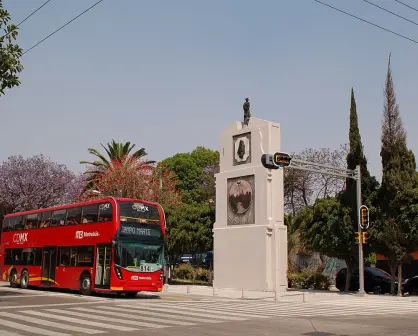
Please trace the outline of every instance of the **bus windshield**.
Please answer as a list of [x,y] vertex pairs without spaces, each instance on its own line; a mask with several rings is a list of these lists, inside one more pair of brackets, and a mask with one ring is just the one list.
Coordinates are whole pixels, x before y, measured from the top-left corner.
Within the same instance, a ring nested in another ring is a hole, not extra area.
[[115,263],[119,266],[133,272],[154,272],[162,269],[163,260],[163,243],[155,244],[146,244],[138,242],[124,242],[118,241],[115,256]]

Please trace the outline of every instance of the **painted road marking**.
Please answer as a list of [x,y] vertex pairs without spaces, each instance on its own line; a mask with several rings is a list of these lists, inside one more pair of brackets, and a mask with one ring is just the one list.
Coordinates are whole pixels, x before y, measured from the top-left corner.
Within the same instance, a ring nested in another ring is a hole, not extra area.
[[10,321],[5,321],[7,320],[0,319],[0,325],[2,325],[5,327],[9,328],[13,328],[16,330],[21,331],[25,331],[30,333],[34,333],[38,335],[53,336],[71,336],[71,334],[63,333],[49,330],[32,326],[25,325],[23,324]]
[[102,333],[102,331],[80,327],[70,325],[66,324],[49,321],[42,319],[33,318],[28,316],[25,316],[20,314],[21,312],[18,314],[9,313],[5,312],[0,312],[0,316],[11,318],[13,320],[22,320],[30,323],[37,324],[44,326],[73,331],[82,333],[91,334],[95,334]]
[[78,324],[82,324],[96,327],[100,328],[116,330],[121,331],[134,331],[139,329],[121,326],[116,326],[109,324],[98,322],[84,320],[77,318],[73,318],[65,316],[59,315],[57,315],[35,311],[24,311],[25,314],[29,314],[42,317],[60,320],[63,321],[70,322]]

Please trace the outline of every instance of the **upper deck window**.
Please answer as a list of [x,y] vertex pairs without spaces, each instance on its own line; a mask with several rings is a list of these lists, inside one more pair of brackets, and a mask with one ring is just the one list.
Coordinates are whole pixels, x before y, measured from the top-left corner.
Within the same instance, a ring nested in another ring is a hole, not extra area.
[[119,202],[120,212],[120,220],[123,222],[127,222],[150,223],[154,223],[156,224],[160,223],[160,217],[158,209],[156,206],[143,203],[139,202],[123,202]]

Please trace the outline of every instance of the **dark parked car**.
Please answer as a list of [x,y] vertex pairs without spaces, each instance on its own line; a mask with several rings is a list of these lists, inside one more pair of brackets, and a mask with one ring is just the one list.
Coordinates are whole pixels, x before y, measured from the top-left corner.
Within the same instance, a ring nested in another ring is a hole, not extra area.
[[[390,293],[391,283],[391,275],[381,269],[372,267],[364,267],[364,283],[365,291],[369,293],[372,292],[376,294],[381,294]],[[347,269],[343,267],[338,273],[336,277],[336,286],[340,291],[344,291],[346,279]],[[360,270],[356,269],[351,272],[350,287],[350,291],[359,291],[359,271]],[[398,289],[398,280],[399,279],[395,278],[395,291],[399,290]],[[403,292],[405,292],[405,284],[408,281],[403,281]]]
[[405,292],[411,295],[414,294],[418,294],[418,274],[417,276],[404,280],[404,292]]

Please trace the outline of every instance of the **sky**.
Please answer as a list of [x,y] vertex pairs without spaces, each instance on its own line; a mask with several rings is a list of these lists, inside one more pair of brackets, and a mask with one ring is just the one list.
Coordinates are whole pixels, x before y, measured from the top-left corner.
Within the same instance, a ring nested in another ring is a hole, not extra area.
[[[371,173],[381,180],[380,137],[384,99],[383,95],[389,52],[396,93],[410,148],[418,155],[418,132],[412,131],[418,123],[418,94],[417,44],[335,11],[312,0],[215,0],[207,1],[185,0],[105,0],[90,11],[23,56],[24,70],[21,75],[21,86],[8,91],[0,100],[0,111],[3,115],[0,136],[0,162],[12,155],[30,156],[41,154],[66,165],[76,173],[85,169],[78,161],[92,159],[86,148],[97,148],[113,139],[119,142],[130,141],[148,152],[148,159],[161,160],[180,152],[191,152],[197,145],[220,150],[219,134],[234,121],[243,119],[242,105],[246,97],[250,98],[252,116],[281,123],[281,151],[297,152],[307,148],[337,148],[348,141],[350,90],[354,87],[361,134]],[[26,50],[93,4],[96,0],[53,0],[20,26],[18,44]],[[418,41],[418,27],[360,0],[322,0],[329,4]],[[2,0],[16,24],[42,4],[45,0]],[[418,12],[391,0],[372,1],[418,23]],[[402,1],[418,9],[418,4],[412,0]]]

